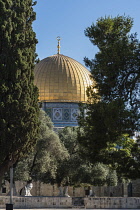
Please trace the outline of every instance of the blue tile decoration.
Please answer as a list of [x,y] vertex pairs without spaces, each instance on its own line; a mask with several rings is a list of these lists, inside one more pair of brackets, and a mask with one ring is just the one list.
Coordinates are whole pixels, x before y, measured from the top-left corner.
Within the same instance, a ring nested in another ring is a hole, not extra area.
[[63,120],[66,121],[70,120],[70,109],[65,109],[64,107],[63,112]]
[[68,103],[60,102],[62,103],[52,102],[44,102],[42,107],[47,113],[50,117],[53,123],[55,128],[62,128],[68,126],[73,126],[71,127],[78,126],[77,118],[79,110],[79,106],[78,103]]
[[47,114],[51,119],[52,117],[52,109],[50,108],[45,108],[45,110]]
[[72,108],[71,111],[71,120],[73,121],[77,121],[78,113],[78,109],[76,109]]
[[60,120],[61,122],[62,118],[62,108],[53,108],[53,120],[58,120],[56,121]]

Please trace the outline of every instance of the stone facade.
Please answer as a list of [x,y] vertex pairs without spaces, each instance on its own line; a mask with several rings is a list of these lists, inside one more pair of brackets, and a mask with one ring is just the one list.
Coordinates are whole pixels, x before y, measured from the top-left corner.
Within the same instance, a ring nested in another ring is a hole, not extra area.
[[[121,197],[111,197],[113,198],[106,197],[102,198],[102,197],[95,198],[91,197],[83,197],[85,198],[79,197],[80,198],[72,197],[68,197],[70,198],[64,197],[50,197],[42,196],[37,197],[29,196],[25,197],[19,196],[14,196],[13,199],[13,204],[14,208],[20,208],[24,209],[31,208],[78,208],[97,209],[123,209],[139,209],[140,207],[140,198],[136,197],[132,198],[128,197],[127,198]],[[5,210],[6,203],[7,205],[10,201],[10,200],[9,196],[1,196],[0,199],[0,209],[4,208]]]
[[[58,196],[59,192],[57,185],[44,184],[40,182],[34,182],[33,187],[31,191],[32,196],[20,196],[21,189],[26,185],[26,182],[22,182],[16,181],[14,188],[14,193],[13,200],[14,208],[78,208],[99,209],[103,208],[114,209],[122,208],[124,209],[128,208],[132,209],[136,209],[140,208],[140,179],[132,182],[131,191],[132,189],[131,195],[129,191],[129,185],[125,184],[121,184],[115,187],[111,186],[110,187],[106,186],[99,187],[95,186],[91,188],[94,193],[94,197],[86,195],[88,187],[83,187],[75,188],[70,186],[68,190],[68,194],[72,197],[62,197]],[[10,192],[9,194],[10,187],[7,181],[0,192],[0,209],[4,208],[5,210],[5,205],[10,202]],[[133,196],[134,197],[129,197],[129,196]]]
[[140,179],[135,179],[137,180],[133,180],[132,185],[132,196],[135,197],[140,197]]
[[[135,180],[134,185],[132,182],[131,187],[131,189],[129,189],[129,185],[125,184],[120,184],[116,186],[92,186],[91,189],[93,193],[96,197],[136,197],[140,196],[140,182],[137,181],[137,184]],[[38,181],[39,182],[33,182],[33,187],[31,190],[31,195],[34,196],[58,196],[59,194],[59,190],[57,185],[55,185],[45,184]],[[68,189],[68,194],[72,197],[85,197],[87,193],[85,193],[89,190],[88,187],[77,187],[75,188],[71,186],[69,186]],[[26,184],[26,182],[17,181],[15,182],[14,191],[14,195],[17,196],[21,195],[21,190]],[[0,195],[2,196],[9,195],[10,187],[9,182],[6,182],[5,184],[0,191]],[[131,190],[131,194],[130,192]]]
[[126,198],[120,197],[116,197],[108,198],[110,197],[105,197],[103,198],[84,198],[85,207],[91,209],[103,209],[101,208],[106,209],[106,208],[109,209],[128,209],[130,208],[135,209],[140,208],[140,198],[135,198],[137,197],[133,198],[128,197]]

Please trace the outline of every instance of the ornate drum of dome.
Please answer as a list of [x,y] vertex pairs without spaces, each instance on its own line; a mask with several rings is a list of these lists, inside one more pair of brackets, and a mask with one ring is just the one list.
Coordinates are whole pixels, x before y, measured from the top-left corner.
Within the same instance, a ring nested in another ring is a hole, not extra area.
[[56,127],[75,126],[79,125],[77,124],[78,104],[79,102],[86,103],[87,99],[86,91],[88,86],[92,84],[90,77],[90,72],[81,64],[75,60],[71,58],[58,53],[52,56],[46,58],[40,61],[35,67],[35,84],[39,90],[39,101],[43,103],[43,108],[49,115],[54,123],[55,128]]

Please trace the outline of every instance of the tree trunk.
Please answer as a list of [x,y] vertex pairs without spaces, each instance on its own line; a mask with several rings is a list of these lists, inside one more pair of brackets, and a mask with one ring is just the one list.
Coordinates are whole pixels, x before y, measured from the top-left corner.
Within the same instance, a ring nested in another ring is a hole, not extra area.
[[8,160],[10,159],[6,160],[0,165],[0,189],[2,185],[2,182],[4,175],[16,161],[17,160]]
[[63,186],[59,186],[59,195],[57,196],[64,196],[63,191]]
[[66,197],[70,197],[68,194],[68,186],[65,186],[63,191],[64,193],[65,198]]

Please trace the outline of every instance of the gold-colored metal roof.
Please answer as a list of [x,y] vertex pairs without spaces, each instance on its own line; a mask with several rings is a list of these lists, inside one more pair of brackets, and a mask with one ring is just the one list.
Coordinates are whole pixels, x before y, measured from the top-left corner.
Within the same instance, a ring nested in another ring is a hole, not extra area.
[[52,102],[86,102],[87,100],[86,91],[87,87],[91,85],[92,83],[90,77],[90,72],[81,64],[75,60],[69,57],[65,56],[61,54],[57,54],[52,56],[51,56],[44,59],[39,62],[35,67],[35,84],[38,88],[39,90],[39,101]]

